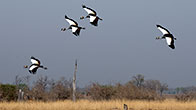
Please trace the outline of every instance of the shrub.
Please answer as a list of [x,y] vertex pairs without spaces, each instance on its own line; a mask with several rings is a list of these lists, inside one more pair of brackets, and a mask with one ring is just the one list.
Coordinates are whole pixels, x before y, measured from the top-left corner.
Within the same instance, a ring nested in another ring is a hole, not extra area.
[[112,98],[115,93],[115,90],[113,86],[109,85],[101,85],[97,83],[94,83],[90,85],[90,87],[87,92],[89,93],[92,99],[97,100],[108,100]]
[[7,101],[16,100],[17,98],[17,93],[16,95],[17,91],[16,86],[15,85],[5,84],[1,84],[0,87],[0,99],[3,101]]

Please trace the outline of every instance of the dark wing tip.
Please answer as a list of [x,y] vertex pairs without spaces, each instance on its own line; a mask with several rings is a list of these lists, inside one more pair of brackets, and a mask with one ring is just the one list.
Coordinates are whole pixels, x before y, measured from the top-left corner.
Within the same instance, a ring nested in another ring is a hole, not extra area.
[[86,8],[86,6],[84,5],[82,5],[82,8]]
[[161,27],[161,25],[156,25],[157,27]]
[[33,72],[29,70],[29,73],[31,73]]
[[169,45],[170,48],[175,49],[175,46],[173,45]]
[[67,15],[65,15],[65,18],[68,19]]

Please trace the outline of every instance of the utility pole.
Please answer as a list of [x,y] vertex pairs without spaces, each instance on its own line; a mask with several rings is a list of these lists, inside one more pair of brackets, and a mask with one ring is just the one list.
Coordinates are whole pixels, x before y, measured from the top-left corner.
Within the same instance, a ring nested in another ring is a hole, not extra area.
[[76,102],[76,79],[77,65],[77,58],[75,61],[75,68],[73,78],[73,101]]

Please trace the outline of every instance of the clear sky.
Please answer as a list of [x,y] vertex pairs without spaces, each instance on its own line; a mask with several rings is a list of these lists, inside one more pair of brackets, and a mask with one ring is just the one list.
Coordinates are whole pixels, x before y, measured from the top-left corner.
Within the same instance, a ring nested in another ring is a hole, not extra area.
[[[71,78],[74,70],[74,63],[75,59],[78,59],[78,72],[77,81],[80,86],[84,86],[90,82],[109,83],[121,82],[122,83],[129,81],[133,75],[142,74],[148,79],[156,79],[166,83],[171,87],[196,85],[196,57],[195,43],[196,39],[195,33],[196,29],[196,13],[195,0],[191,0],[187,1],[183,0],[124,0],[30,0],[3,0],[0,4],[0,60],[0,82],[5,83],[13,83],[16,75],[24,76],[29,75],[35,79],[41,75],[46,75],[50,78],[59,79],[62,75],[68,79]],[[177,38],[175,50],[170,49],[164,40],[155,40],[155,37],[163,35],[156,27],[157,23],[167,28]],[[99,22],[99,26],[95,27],[89,24],[89,20],[81,20],[78,18],[87,14],[82,8],[82,3],[83,4],[96,10],[98,14],[103,20]],[[82,30],[79,37],[77,38],[69,31],[62,32],[59,30],[63,27],[68,27],[69,25],[64,18],[65,14],[77,21],[80,26],[86,27],[86,30]],[[31,65],[30,59],[31,55],[41,60],[42,65],[49,67],[47,71],[40,69],[38,70],[36,75],[29,74],[27,70],[23,68],[23,65]]]

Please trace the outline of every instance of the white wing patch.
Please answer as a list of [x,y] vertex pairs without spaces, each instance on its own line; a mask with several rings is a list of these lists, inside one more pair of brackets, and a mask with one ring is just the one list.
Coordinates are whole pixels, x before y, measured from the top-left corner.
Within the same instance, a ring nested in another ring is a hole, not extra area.
[[72,25],[72,32],[77,32],[75,31],[79,28],[77,27],[73,27]]
[[164,34],[169,34],[168,31],[160,27],[157,28]]
[[90,16],[90,22],[93,22],[96,18],[96,16]]
[[75,22],[69,19],[66,19],[67,22],[71,25],[77,25]]
[[168,45],[171,45],[172,39],[173,38],[167,37],[165,38]]
[[96,15],[96,13],[95,13],[91,10],[86,8],[82,8],[89,14],[93,14]]
[[35,60],[36,59],[31,59],[31,63],[34,64],[38,64],[39,66],[39,61]]
[[38,66],[36,65],[31,65],[29,69],[31,71],[36,68],[38,68]]

